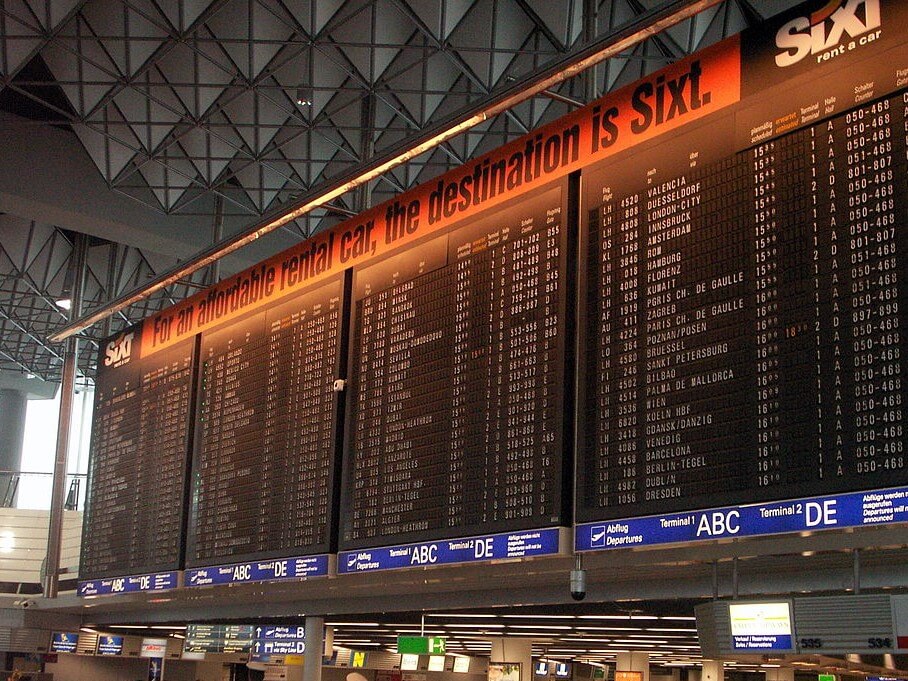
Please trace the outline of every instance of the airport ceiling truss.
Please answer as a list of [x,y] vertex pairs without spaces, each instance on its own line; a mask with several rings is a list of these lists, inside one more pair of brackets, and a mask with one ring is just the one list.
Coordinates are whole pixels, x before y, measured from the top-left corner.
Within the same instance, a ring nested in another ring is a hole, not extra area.
[[[37,133],[48,124],[73,132],[109,188],[157,210],[163,215],[227,216],[250,223],[457,110],[476,105],[503,86],[664,3],[649,0],[164,0],[0,0],[0,108],[31,120]],[[292,224],[292,237],[299,240],[336,223],[341,218],[411,188],[566,113],[580,105],[796,4],[793,0],[727,0],[538,97],[531,99],[376,179],[366,187]],[[54,378],[62,349],[46,342],[47,334],[66,320],[52,300],[63,287],[75,235],[53,227],[3,216],[0,226],[0,368]],[[95,241],[90,244],[86,282],[87,307],[174,263],[127,245]],[[195,283],[177,285],[113,320],[113,330],[195,290]],[[90,377],[95,344],[85,342],[79,370]]]
[[[161,269],[174,265],[174,260],[134,248],[67,231],[54,226],[23,220],[10,215],[0,215],[0,370],[24,373],[28,376],[47,381],[59,381],[64,349],[62,345],[47,342],[47,336],[68,319],[68,313],[59,303],[71,296],[74,276],[70,266],[75,248],[80,239],[85,241],[86,254],[83,290],[84,306],[91,307],[138,285]],[[209,272],[200,271],[194,275],[196,281],[188,281],[151,297],[112,320],[113,329],[122,328],[193,293],[208,281]],[[91,328],[79,344],[80,378],[84,381],[91,377],[99,340],[112,330],[101,325]]]

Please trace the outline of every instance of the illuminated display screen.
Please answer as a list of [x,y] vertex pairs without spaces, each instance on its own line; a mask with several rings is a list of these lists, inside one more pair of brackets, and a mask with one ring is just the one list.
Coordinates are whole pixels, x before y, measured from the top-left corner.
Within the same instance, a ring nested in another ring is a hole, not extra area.
[[116,656],[122,654],[123,644],[123,636],[100,635],[98,639],[97,646],[97,654],[103,656]]
[[80,577],[91,579],[179,568],[194,365],[194,343],[192,339],[177,344],[148,359],[141,359],[138,351],[141,325],[112,338],[102,346],[98,364],[88,492],[81,550]]
[[562,460],[566,274],[566,234],[560,189],[553,189],[355,274],[347,447],[340,546],[346,548],[555,525],[562,521]]
[[[576,523],[578,551],[831,527],[847,514],[850,525],[901,522],[900,490],[866,496],[863,492],[908,485],[905,438],[908,283],[908,95],[903,72],[908,3],[879,0],[848,25],[855,40],[810,59],[796,39],[785,48],[775,41],[784,25],[798,26],[829,3],[817,0],[784,13],[763,26],[708,48],[563,119],[561,134],[539,133],[541,173],[508,171],[534,148],[496,152],[455,183],[446,178],[363,222],[354,249],[352,228],[272,259],[101,343],[80,575],[89,580],[216,566],[211,574],[193,573],[196,585],[293,577],[276,559],[347,551],[339,572],[492,558],[493,534],[525,556],[557,553],[559,527]],[[858,501],[809,498],[848,492],[868,497]],[[773,501],[756,520],[740,508]],[[515,200],[522,182],[552,174]],[[695,518],[695,512],[724,506],[724,512]]]
[[774,603],[757,603],[729,604],[729,612],[733,650],[752,651],[768,650],[772,651],[792,649],[792,627],[790,605],[787,601]]
[[[847,56],[848,68],[828,69],[795,87],[786,78],[812,69],[806,62],[788,71],[774,64],[770,29],[743,36],[742,102],[660,140],[639,145],[584,171],[585,264],[582,268],[583,343],[577,520],[586,522],[898,486],[908,482],[903,423],[908,394],[904,360],[908,351],[908,252],[906,171],[906,93],[885,94],[897,81],[894,65],[859,51]],[[905,3],[886,3],[884,19],[896,25]],[[602,526],[592,541],[629,541]],[[798,505],[773,511],[815,521]],[[889,54],[902,58],[908,49],[902,44]],[[878,522],[894,519],[882,509]]]
[[50,652],[55,653],[63,652],[68,653],[72,653],[76,652],[79,640],[79,634],[66,632],[54,632],[52,639]]
[[202,335],[198,413],[187,563],[192,566],[328,551],[330,523],[334,479],[336,394],[332,386],[338,375],[343,287],[338,279],[284,303]]

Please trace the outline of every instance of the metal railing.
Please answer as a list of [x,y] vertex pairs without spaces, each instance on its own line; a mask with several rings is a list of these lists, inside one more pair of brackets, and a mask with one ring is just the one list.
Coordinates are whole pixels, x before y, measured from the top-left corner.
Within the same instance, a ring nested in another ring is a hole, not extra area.
[[[50,508],[53,476],[51,472],[0,470],[0,508],[46,509]],[[84,509],[87,473],[67,473],[65,486],[67,490],[63,510],[72,511]]]

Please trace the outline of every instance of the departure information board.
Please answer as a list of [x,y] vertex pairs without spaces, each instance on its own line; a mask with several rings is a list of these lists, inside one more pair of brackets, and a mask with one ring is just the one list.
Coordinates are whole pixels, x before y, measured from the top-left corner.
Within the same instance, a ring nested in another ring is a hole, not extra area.
[[[908,3],[897,0],[810,0],[748,31],[701,50],[501,147],[244,270],[109,340],[101,355],[81,574],[91,578],[133,575],[148,583],[170,583],[172,570],[184,567],[195,586],[326,573],[329,554],[340,548],[345,572],[401,567],[473,550],[472,559],[549,554],[562,526],[574,523],[577,550],[684,541],[697,513],[724,508],[742,536],[802,530],[802,525],[752,523],[790,518],[808,508],[839,509],[849,524],[901,522],[908,477],[904,448],[908,224]],[[649,534],[632,533],[620,519],[640,521]]]
[[179,568],[194,363],[194,339],[185,341],[162,352],[151,362],[140,360],[136,345],[140,332],[134,328],[110,340],[99,357],[89,479],[89,492],[83,530],[80,576],[89,579]]
[[[789,122],[789,134],[764,135],[759,143],[728,156],[742,138],[759,133],[753,110],[717,118],[657,146],[637,150],[587,174],[588,232],[586,272],[585,436],[581,450],[578,520],[595,520],[892,486],[908,482],[903,426],[908,390],[905,377],[908,295],[908,189],[905,184],[908,94],[866,100],[848,111],[836,97],[806,88],[800,95],[806,103]],[[758,109],[785,111],[792,101],[766,95]],[[832,105],[838,113],[824,120],[821,113]],[[839,89],[852,85],[840,77]]]
[[202,335],[195,453],[193,466],[187,566],[213,565],[222,562],[323,552],[329,549],[335,461],[335,415],[338,401],[332,385],[338,376],[344,284],[339,278],[274,307]]
[[563,520],[562,474],[565,314],[568,244],[561,189],[557,187],[355,274],[348,426],[341,535],[342,548],[556,525]]

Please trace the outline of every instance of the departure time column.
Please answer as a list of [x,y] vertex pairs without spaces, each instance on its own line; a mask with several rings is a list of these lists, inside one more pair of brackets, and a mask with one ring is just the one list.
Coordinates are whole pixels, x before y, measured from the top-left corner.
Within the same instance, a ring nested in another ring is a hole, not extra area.
[[781,399],[779,367],[780,344],[778,239],[778,209],[776,191],[776,142],[770,142],[754,149],[750,156],[753,179],[754,238],[755,242],[753,269],[755,276],[756,301],[755,314],[757,413],[757,438],[756,483],[761,487],[772,486],[780,481],[781,456],[779,420]]

